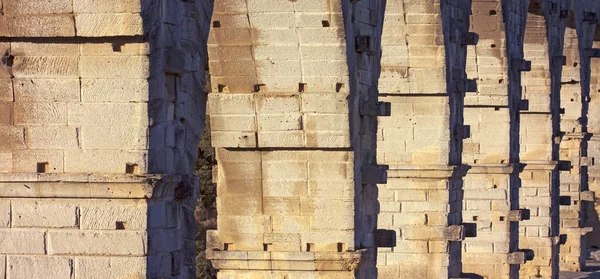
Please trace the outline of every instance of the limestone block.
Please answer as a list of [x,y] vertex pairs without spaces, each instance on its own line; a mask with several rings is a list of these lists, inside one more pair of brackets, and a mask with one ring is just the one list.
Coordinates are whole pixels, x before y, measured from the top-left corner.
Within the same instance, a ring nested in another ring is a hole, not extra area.
[[256,139],[255,132],[227,132],[211,131],[211,143],[213,147],[256,147],[257,145]]
[[336,216],[338,214],[342,215],[351,213],[354,209],[354,202],[350,199],[334,199],[327,197],[312,197],[306,198],[302,197],[301,200],[301,215],[311,216],[316,215],[326,215],[331,214],[335,211]]
[[257,131],[256,117],[253,115],[212,115],[210,119],[211,131]]
[[448,205],[445,203],[422,202],[402,202],[402,212],[410,213],[426,211],[431,212],[446,212],[448,209]]
[[[5,102],[12,102],[13,100],[13,87],[12,80],[7,78],[0,78],[0,101]],[[0,72],[1,73],[0,75],[2,76],[6,75],[7,77],[8,75],[5,70],[4,72]]]
[[12,68],[14,76],[18,78],[77,78],[79,75],[79,71],[78,67],[79,57],[58,56],[20,56],[16,55],[14,59],[14,63]]
[[133,40],[135,39],[126,40],[114,39],[114,42],[110,43],[98,43],[78,44],[80,51],[78,54],[80,56],[137,56],[150,55],[150,44],[147,42],[141,42],[141,40]]
[[[273,216],[272,219],[273,233],[308,233],[310,230],[310,216]],[[304,241],[308,241],[304,237]]]
[[47,164],[46,172],[51,173],[62,173],[64,170],[64,156],[62,150],[17,150],[13,152],[13,172],[18,173],[38,173],[38,163]]
[[143,35],[143,24],[142,19],[139,13],[110,13],[102,14],[75,14],[75,20],[76,28],[78,36],[91,37],[116,36],[124,36]]
[[229,232],[236,233],[234,232],[253,234],[269,233],[273,231],[269,216],[220,216],[218,219],[218,225],[220,229],[224,232]]
[[79,45],[75,43],[41,43],[23,41],[23,42],[10,42],[11,53],[17,54],[15,56],[32,57],[69,57],[74,58],[80,56]]
[[337,94],[330,93],[328,94],[304,94],[301,96],[302,100],[302,112],[313,113],[341,114],[348,113],[348,108],[347,101],[345,96]]
[[216,202],[217,206],[217,210],[222,214],[229,216],[257,216],[261,214],[260,210],[262,207],[262,201],[260,196],[233,196],[229,197],[225,196],[223,197],[217,197]]
[[5,254],[45,254],[45,235],[44,231],[40,230],[5,229],[1,229],[0,232],[0,253]]
[[42,103],[20,102],[14,103],[14,120],[15,124],[22,124],[45,125],[51,124],[66,125],[67,123],[67,108],[66,103]]
[[213,93],[209,95],[207,109],[208,114],[212,115],[223,114],[242,114],[246,115],[255,113],[254,102],[254,98],[253,94],[219,94]]
[[27,145],[29,149],[77,149],[79,144],[78,141],[78,132],[75,127],[63,126],[31,126],[33,127],[28,127],[26,131]]
[[132,102],[140,102],[147,101],[149,96],[149,85],[147,80],[143,79],[81,79],[81,101],[87,103],[106,103],[113,102],[117,103]]
[[114,0],[106,1],[84,0],[73,1],[73,9],[75,13],[138,13],[141,11],[142,5],[140,0]]
[[80,98],[80,88],[78,79],[16,79],[14,82],[14,97],[16,102],[67,102],[72,101],[77,102]]
[[263,147],[304,147],[304,135],[303,131],[258,131],[258,146]]
[[48,254],[57,255],[111,255],[134,256],[142,256],[147,254],[147,237],[146,232],[114,231],[70,231],[63,230],[48,232]]
[[147,110],[148,110],[147,104],[139,103],[122,103],[118,104],[104,103],[100,104],[96,103],[70,103],[67,105],[68,111],[68,121],[69,125],[112,125],[116,126],[123,125],[128,125],[147,126],[149,122]]
[[64,156],[65,168],[65,172],[79,172],[83,173],[87,172],[100,173],[125,173],[127,164],[133,164],[137,165],[140,173],[146,172],[147,168],[146,162],[147,154],[146,152],[127,152],[116,150],[66,150]]
[[272,2],[268,1],[269,5],[265,5],[265,1],[257,0],[251,0],[249,1],[248,2],[248,12],[250,13],[269,12],[290,12],[294,11],[294,5],[291,3]]
[[80,131],[81,147],[83,149],[115,149],[138,150],[148,149],[148,128],[141,126],[82,126]]
[[9,14],[67,14],[73,12],[73,2],[66,0],[56,0],[44,2],[35,2],[23,0],[15,0],[13,1],[8,1],[3,5],[4,13]]
[[[293,181],[289,180],[266,180],[262,182],[262,186],[265,196],[277,197],[278,196],[306,196],[309,191],[317,191],[315,190],[310,190],[319,186],[313,186],[312,188],[309,183],[309,188],[307,191],[306,181],[302,180]],[[260,181],[252,183],[255,185],[257,184],[260,185]],[[231,187],[228,186],[228,192],[230,192]],[[353,188],[353,183],[351,180],[350,184]],[[248,187],[248,189],[252,189],[254,187]],[[335,185],[333,188],[336,189]]]
[[349,122],[347,114],[305,114],[303,122],[304,127],[306,130],[337,131],[349,131]]
[[[11,226],[11,205],[10,201],[6,200],[2,200],[4,201],[0,201],[0,228],[7,228]],[[1,271],[0,274],[2,274]]]
[[[149,78],[149,58],[145,56],[82,56],[79,62],[79,67],[81,78]],[[107,26],[115,26],[111,24]]]
[[7,256],[7,272],[10,278],[20,279],[31,278],[50,278],[54,279],[65,278],[70,278],[72,273],[72,259],[64,257],[14,256]]
[[[35,15],[7,15],[1,18],[0,22],[5,21],[6,20],[10,36],[19,37],[71,37],[75,35],[75,23],[73,15],[67,14],[37,14]],[[3,25],[1,22],[0,26]]]
[[308,174],[308,167],[306,162],[300,161],[267,161],[263,162],[262,171],[262,175],[263,179],[288,180],[299,180],[306,179]]
[[113,230],[117,229],[134,230],[145,230],[147,226],[147,204],[143,201],[121,201],[117,200],[105,201],[95,200],[80,204],[80,228],[83,230]]
[[[345,45],[345,41],[344,32],[343,28],[337,28],[333,27],[331,28],[320,28],[316,29],[312,28],[302,28],[297,31],[301,41],[303,45],[320,44],[332,44]],[[341,71],[340,74],[344,74]],[[321,73],[317,75],[322,75]]]
[[427,221],[427,215],[423,213],[397,213],[393,214],[393,226],[414,225],[425,225]]
[[22,200],[16,200],[12,202],[12,212],[13,220],[12,227],[22,228],[35,227],[60,228],[73,228],[77,227],[77,206],[73,203],[55,200],[44,201]]
[[13,124],[13,103],[11,102],[0,102],[0,125],[4,125],[8,126]]
[[139,279],[146,278],[146,271],[147,259],[143,257],[82,257],[75,259],[75,264],[74,269],[76,278],[89,279],[106,277],[111,278],[124,278]]

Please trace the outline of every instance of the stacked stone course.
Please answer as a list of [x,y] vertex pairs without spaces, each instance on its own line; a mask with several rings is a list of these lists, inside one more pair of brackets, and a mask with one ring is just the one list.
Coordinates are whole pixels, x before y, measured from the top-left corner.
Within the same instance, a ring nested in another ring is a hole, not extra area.
[[[558,278],[558,270],[583,270],[588,248],[600,247],[600,238],[591,230],[600,228],[595,200],[600,172],[595,161],[598,152],[597,59],[600,55],[596,32],[600,19],[600,3],[590,0],[312,0],[175,0],[55,0],[49,1],[1,0],[0,59],[4,70],[0,76],[0,278],[194,278],[195,225],[193,212],[198,184],[194,172],[207,98],[213,145],[217,153],[218,230],[208,232],[208,255],[220,278]],[[210,95],[203,94],[206,65],[210,70]]]
[[193,176],[199,141],[203,126],[205,96],[202,92],[205,77],[206,47],[209,16],[212,12],[212,1],[118,1],[64,0],[42,1],[11,0],[2,2],[3,11],[0,17],[0,44],[3,68],[0,80],[0,272],[0,278],[195,278],[195,230],[194,211],[198,181]]

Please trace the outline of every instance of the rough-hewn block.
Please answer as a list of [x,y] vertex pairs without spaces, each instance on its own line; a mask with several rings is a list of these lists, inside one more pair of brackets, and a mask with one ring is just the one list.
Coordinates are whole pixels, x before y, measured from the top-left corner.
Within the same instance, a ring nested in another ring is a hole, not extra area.
[[63,172],[64,168],[63,164],[64,160],[64,154],[62,150],[15,150],[13,153],[13,172],[18,173],[38,173],[38,163],[48,164],[44,171],[50,173],[59,173]]
[[[81,78],[100,78],[147,78],[149,75],[149,61],[148,57],[142,56],[84,56],[80,58],[79,67]],[[106,26],[116,26],[113,24],[109,24]]]
[[15,79],[14,84],[14,97],[16,102],[61,102],[72,101],[77,102],[80,98],[80,88],[78,79]]
[[105,1],[85,0],[79,0],[73,2],[73,9],[75,13],[138,13],[141,11],[142,5],[140,0],[109,0]]
[[78,137],[78,131],[75,127],[63,126],[33,126],[27,128],[26,139],[27,137],[27,145],[29,149],[75,149],[79,148]]
[[75,14],[75,20],[76,28],[78,36],[91,37],[116,36],[124,36],[143,35],[143,23],[140,14],[132,13],[100,13],[96,14]]
[[88,103],[111,103],[140,102],[147,101],[149,97],[149,85],[147,80],[143,79],[81,79],[81,101]]
[[147,249],[147,237],[145,232],[115,231],[70,231],[62,230],[60,231],[52,231],[48,232],[48,254],[59,255],[59,254],[68,255],[109,255],[138,256],[146,255]]
[[72,203],[61,201],[51,201],[16,200],[12,202],[12,212],[13,220],[12,227],[31,228],[39,227],[58,228],[72,228],[77,227],[77,206]]
[[13,37],[71,37],[75,35],[75,24],[73,15],[69,14],[49,14],[43,15],[38,14],[34,15],[7,15],[0,18],[0,26],[2,21],[6,21],[8,27],[9,35]]
[[76,258],[74,268],[76,278],[84,279],[107,278],[146,278],[146,269],[147,259],[143,257],[84,257],[80,258]]
[[45,239],[43,230],[33,230],[11,229],[0,229],[0,253],[5,254],[45,254]]
[[143,230],[146,228],[147,218],[147,207],[144,202],[124,201],[112,200],[114,201],[92,201],[84,203],[80,206],[80,225],[82,230],[113,230],[117,229],[117,222],[123,224],[125,230]]
[[67,107],[65,103],[43,103],[21,102],[14,103],[14,122],[18,125],[22,124],[45,125],[51,124],[58,125],[67,125]]
[[125,173],[127,164],[133,164],[137,165],[140,173],[144,173],[147,169],[146,160],[147,156],[147,152],[128,152],[116,150],[65,150],[64,160],[65,166],[65,172],[88,173]]
[[120,104],[104,103],[68,103],[68,121],[69,125],[110,125],[117,126],[126,124],[127,125],[135,125],[144,126],[148,125],[147,104],[124,103]]
[[115,149],[136,150],[147,149],[148,129],[142,126],[82,126],[80,132],[81,149]]
[[18,78],[77,78],[79,74],[78,64],[79,62],[79,57],[55,56],[40,57],[38,56],[17,56],[14,58],[13,71],[14,76]]
[[42,257],[38,256],[34,257],[29,256],[7,256],[7,272],[10,279],[47,278],[52,279],[71,278],[72,270],[72,259],[65,257],[48,257],[46,256]]
[[4,201],[0,201],[0,228],[7,228],[11,226],[11,214],[10,201],[8,200],[2,200]]

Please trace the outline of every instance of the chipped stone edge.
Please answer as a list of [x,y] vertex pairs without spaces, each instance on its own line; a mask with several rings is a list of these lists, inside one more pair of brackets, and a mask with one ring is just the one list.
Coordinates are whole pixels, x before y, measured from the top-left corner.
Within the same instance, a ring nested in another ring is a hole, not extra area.
[[97,174],[38,174],[19,173],[15,174],[0,174],[0,198],[76,198],[117,199],[145,199],[166,197],[174,192],[176,188],[183,183],[192,185],[198,181],[195,176],[173,175],[163,175],[149,174],[143,175],[109,174],[105,175]]

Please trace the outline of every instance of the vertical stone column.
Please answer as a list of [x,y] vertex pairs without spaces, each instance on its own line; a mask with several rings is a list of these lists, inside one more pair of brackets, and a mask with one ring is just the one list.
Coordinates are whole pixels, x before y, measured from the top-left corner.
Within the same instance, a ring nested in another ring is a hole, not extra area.
[[519,248],[527,250],[534,255],[534,259],[521,267],[520,275],[527,277],[558,278],[559,238],[559,197],[558,146],[561,137],[556,138],[560,133],[560,96],[562,67],[564,62],[563,56],[564,18],[565,8],[561,2],[544,1],[539,3],[530,3],[525,37],[524,54],[531,62],[531,71],[523,75],[523,88],[524,100],[521,107],[521,124],[520,133],[521,141],[520,159],[525,167],[520,176],[521,182],[520,205],[529,211],[530,219],[519,222],[520,238]]
[[197,186],[194,170],[200,135],[203,129],[204,99],[203,90],[208,20],[212,5],[210,1],[119,1],[59,1],[4,1],[0,24],[0,43],[3,67],[0,79],[0,236],[0,278],[190,278],[194,276],[195,228],[193,212]]
[[241,277],[256,278],[284,277],[301,278],[373,278],[375,273],[376,245],[393,245],[394,237],[385,232],[376,232],[378,205],[376,184],[386,182],[386,167],[376,164],[376,146],[377,116],[389,114],[388,106],[377,101],[381,34],[384,7],[380,1],[233,1],[215,1],[209,47],[212,92],[209,96],[209,112],[211,121],[212,143],[216,148],[218,165],[217,231],[209,232],[207,254],[221,278]]
[[474,2],[474,10],[473,19],[474,31],[480,34],[480,43],[475,49],[475,55],[478,63],[477,74],[479,81],[479,90],[477,94],[465,97],[465,123],[471,126],[471,138],[466,141],[462,161],[470,166],[464,185],[466,208],[463,212],[463,220],[477,224],[476,238],[464,240],[463,265],[463,273],[494,278],[518,278],[519,265],[525,263],[525,254],[518,249],[518,225],[525,215],[519,206],[519,174],[520,170],[519,153],[519,106],[521,102],[521,72],[527,63],[523,58],[523,36],[527,14],[528,1],[497,1],[495,2]]
[[397,247],[389,249],[379,249],[378,262],[380,278],[450,278],[459,277],[461,272],[460,253],[464,232],[461,213],[462,203],[462,169],[460,165],[463,138],[468,132],[464,126],[462,113],[464,93],[476,86],[474,81],[468,80],[465,72],[467,47],[477,43],[477,35],[469,32],[470,1],[430,1],[422,2],[388,1],[383,39],[382,79],[379,88],[385,96],[381,99],[392,104],[392,117],[380,119],[379,146],[379,161],[390,166],[388,185],[380,185],[381,213],[379,217],[379,228],[396,230],[398,235]]
[[579,76],[574,72],[571,80],[575,81],[579,80],[579,87],[573,86],[563,94],[562,102],[565,109],[562,124],[565,132],[561,146],[561,159],[565,160],[562,169],[566,171],[561,176],[561,233],[566,235],[566,242],[561,249],[561,270],[579,271],[585,266],[586,254],[586,234],[590,232],[592,228],[585,228],[586,213],[589,201],[593,201],[593,193],[589,192],[589,183],[587,162],[588,154],[588,142],[590,138],[588,114],[590,109],[591,71],[591,60],[594,56],[593,43],[597,22],[597,14],[600,8],[600,4],[594,1],[573,1],[572,6],[577,39],[577,48],[571,45],[573,60],[567,59],[568,65],[579,66]]

